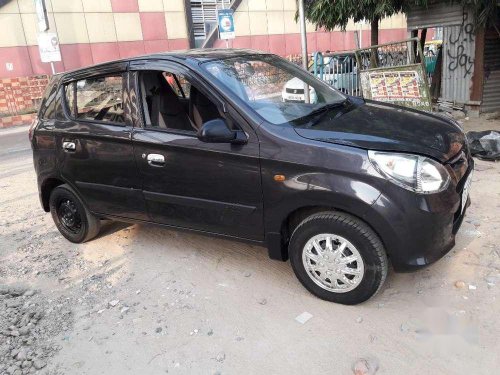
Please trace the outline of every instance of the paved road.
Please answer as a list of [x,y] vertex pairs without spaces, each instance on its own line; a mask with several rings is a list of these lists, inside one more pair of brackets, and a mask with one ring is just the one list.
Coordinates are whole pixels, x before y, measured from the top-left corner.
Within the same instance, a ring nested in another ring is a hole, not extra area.
[[28,137],[28,132],[29,126],[24,126],[6,129],[0,129],[0,180],[5,178],[9,179],[22,173],[28,172],[33,169],[31,148]]
[[31,150],[29,141],[28,136],[28,132],[29,126],[23,126],[23,127],[4,129],[0,129],[0,162],[4,162],[9,160],[22,157],[31,156]]
[[[352,374],[351,365],[359,358],[366,358],[379,366],[378,374],[434,374],[498,374],[500,346],[500,219],[500,164],[478,160],[471,192],[472,202],[454,248],[447,256],[427,269],[411,274],[395,274],[391,271],[381,293],[359,306],[344,306],[322,301],[308,293],[296,279],[289,264],[270,260],[266,249],[238,242],[140,224],[104,223],[100,236],[84,244],[71,244],[58,233],[50,215],[41,209],[26,128],[0,131],[0,285],[22,284],[38,291],[33,298],[46,313],[29,335],[44,338],[34,340],[30,350],[49,348],[54,357],[46,357],[47,366],[39,373],[88,375],[159,374]],[[4,374],[8,345],[2,335],[12,323],[0,318],[0,374]],[[294,319],[305,311],[313,317],[303,325]],[[6,316],[6,304],[0,298],[0,317]]]

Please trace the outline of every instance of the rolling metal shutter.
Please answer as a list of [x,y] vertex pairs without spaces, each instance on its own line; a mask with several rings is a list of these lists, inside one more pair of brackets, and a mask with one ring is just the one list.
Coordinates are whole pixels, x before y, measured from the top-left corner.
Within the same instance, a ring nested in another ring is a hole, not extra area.
[[466,103],[470,100],[470,89],[473,72],[475,52],[475,40],[473,32],[472,17],[470,13],[464,11],[464,8],[457,4],[452,5],[448,2],[435,2],[427,7],[415,7],[410,10],[407,15],[407,23],[408,29],[415,29],[437,27],[443,27],[443,57],[440,100],[462,105]]
[[461,24],[463,19],[463,8],[459,5],[450,5],[449,2],[444,2],[438,3],[431,4],[427,7],[413,7],[407,14],[407,27],[409,30],[425,28],[451,26]]
[[500,38],[498,35],[485,39],[484,63],[485,75],[481,112],[491,112],[500,110]]
[[460,26],[448,26],[443,28],[443,65],[441,87],[441,100],[448,101],[457,104],[466,104],[470,99],[470,90],[472,83],[472,78],[474,71],[475,47],[475,38],[471,27]]

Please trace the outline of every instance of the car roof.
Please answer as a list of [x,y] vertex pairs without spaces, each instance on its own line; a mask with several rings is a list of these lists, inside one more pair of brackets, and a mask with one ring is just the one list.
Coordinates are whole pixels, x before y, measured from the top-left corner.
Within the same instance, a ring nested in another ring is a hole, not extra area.
[[235,57],[255,55],[272,55],[267,52],[249,49],[219,49],[215,48],[211,49],[199,49],[194,49],[165,52],[136,56],[131,58],[126,58],[88,66],[86,67],[60,73],[60,75],[73,75],[90,71],[121,63],[126,63],[143,60],[156,60],[167,59],[190,60],[197,62],[202,62],[225,59]]
[[187,50],[153,54],[147,56],[158,57],[174,57],[182,59],[193,59],[202,61],[222,59],[259,54],[269,54],[271,53],[256,50],[248,49],[224,49],[220,48],[204,49],[200,48],[198,49],[193,49]]

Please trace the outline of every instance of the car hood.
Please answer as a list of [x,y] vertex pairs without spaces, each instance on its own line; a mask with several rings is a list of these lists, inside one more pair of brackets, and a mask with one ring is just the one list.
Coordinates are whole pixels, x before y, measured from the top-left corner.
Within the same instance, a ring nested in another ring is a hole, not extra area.
[[295,127],[296,132],[302,137],[315,140],[381,151],[394,151],[421,154],[430,156],[443,162],[448,160],[460,152],[465,143],[465,136],[462,130],[450,120],[433,114],[393,105],[366,100],[351,99],[351,103],[345,108],[340,110],[332,110],[311,127]]
[[298,78],[296,77],[295,77],[286,82],[285,87],[285,88],[294,89],[298,89],[303,90],[304,88],[304,82]]

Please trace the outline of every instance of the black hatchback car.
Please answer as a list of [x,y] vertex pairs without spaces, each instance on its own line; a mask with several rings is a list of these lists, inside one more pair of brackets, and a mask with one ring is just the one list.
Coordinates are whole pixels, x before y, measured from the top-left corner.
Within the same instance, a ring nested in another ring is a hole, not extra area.
[[[473,165],[464,133],[453,121],[432,114],[344,95],[300,68],[277,56],[249,50],[194,50],[185,52],[152,55],[113,62],[58,75],[51,80],[30,133],[41,203],[45,211],[50,212],[58,229],[69,241],[77,243],[90,240],[98,234],[101,219],[151,223],[243,240],[267,246],[271,259],[290,260],[297,278],[310,292],[323,299],[345,304],[355,304],[367,300],[380,289],[386,277],[389,258],[395,271],[416,270],[437,260],[452,248],[466,209]],[[311,94],[308,101],[283,101],[285,83],[297,78]]]

